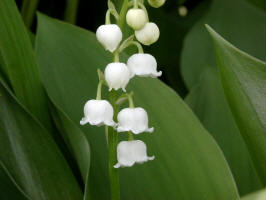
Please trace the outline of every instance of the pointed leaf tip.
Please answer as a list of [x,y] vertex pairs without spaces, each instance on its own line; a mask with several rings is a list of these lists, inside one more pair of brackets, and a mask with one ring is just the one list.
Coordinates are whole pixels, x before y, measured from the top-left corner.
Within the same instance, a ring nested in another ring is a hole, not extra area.
[[208,28],[209,32],[212,37],[216,51],[217,61],[224,91],[228,102],[237,124],[244,139],[253,160],[254,165],[263,184],[266,184],[266,171],[265,167],[266,159],[265,155],[266,151],[265,147],[266,143],[266,125],[265,121],[266,115],[266,94],[265,90],[266,80],[266,63],[240,50],[227,41],[213,30],[214,29]]

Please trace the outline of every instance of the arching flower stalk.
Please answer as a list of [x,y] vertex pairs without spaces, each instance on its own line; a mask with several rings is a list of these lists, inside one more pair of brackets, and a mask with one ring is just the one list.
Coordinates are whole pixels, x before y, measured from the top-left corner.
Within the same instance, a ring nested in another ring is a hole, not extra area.
[[[159,38],[160,32],[158,26],[154,23],[149,21],[148,13],[143,3],[143,0],[125,0],[119,15],[113,3],[108,0],[108,9],[106,13],[106,22],[97,29],[96,34],[97,39],[105,49],[113,54],[113,60],[105,67],[104,72],[98,70],[99,83],[97,89],[96,99],[88,100],[84,107],[84,115],[79,124],[84,125],[88,123],[92,125],[100,126],[104,125],[106,130],[109,153],[109,169],[111,192],[111,200],[120,200],[120,188],[119,183],[118,168],[123,167],[131,167],[135,164],[140,164],[154,159],[154,156],[147,156],[147,146],[142,140],[134,140],[134,135],[138,135],[147,132],[152,133],[155,128],[149,128],[148,115],[147,111],[143,108],[139,107],[134,107],[133,92],[126,93],[126,86],[130,83],[130,79],[135,76],[156,78],[161,76],[162,72],[157,70],[157,64],[156,60],[152,55],[144,53],[143,49],[141,44],[146,45],[150,45],[156,42]],[[121,63],[119,57],[121,52],[128,47],[133,45],[137,47],[137,52],[129,57],[127,63]],[[123,22],[126,21],[128,26],[133,29],[134,34],[122,42],[123,34]],[[154,7],[159,7],[165,2],[162,0],[148,0],[149,4]],[[107,86],[109,93],[109,99],[102,99],[102,86]],[[128,141],[124,141],[118,142],[118,134],[128,133]],[[130,107],[119,110],[120,105],[128,101]],[[111,22],[111,16],[114,16],[115,20]]]

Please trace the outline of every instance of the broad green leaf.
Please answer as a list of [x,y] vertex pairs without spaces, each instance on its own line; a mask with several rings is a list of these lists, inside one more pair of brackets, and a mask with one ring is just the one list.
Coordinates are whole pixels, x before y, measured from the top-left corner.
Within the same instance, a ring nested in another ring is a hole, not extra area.
[[266,43],[265,37],[266,33],[265,23],[266,19],[266,13],[251,4],[246,0],[213,0],[211,7],[204,17],[200,19],[198,23],[194,26],[188,34],[185,40],[181,60],[181,72],[185,81],[186,85],[190,88],[195,84],[199,78],[200,73],[208,66],[213,67],[217,67],[215,55],[215,52],[208,34],[203,24],[208,24],[233,43],[246,52],[257,57],[262,60],[266,59],[265,49]]
[[[193,91],[189,94],[195,96],[192,108],[205,126],[216,139],[227,159],[234,175],[241,195],[245,194],[254,190],[260,188],[260,184],[252,181],[252,170],[247,174],[248,167],[244,169],[236,167],[239,163],[233,160],[239,160],[239,156],[234,150],[243,149],[242,138],[236,139],[239,135],[235,124],[228,113],[228,103],[224,101],[223,92],[219,82],[215,84],[215,81],[220,80],[217,73],[211,75],[212,77],[210,81],[206,72],[211,71],[207,68],[217,68],[215,52],[208,34],[204,26],[205,23],[211,24],[216,29],[236,44],[247,51],[261,58],[265,58],[264,50],[265,42],[264,38],[265,34],[265,14],[261,11],[246,1],[238,0],[233,1],[227,0],[213,0],[211,7],[204,17],[193,27],[185,39],[181,62],[181,70],[187,86]],[[205,106],[204,109],[199,106],[199,102],[203,102]],[[241,158],[244,159],[245,150],[241,152]],[[202,83],[202,79],[205,75],[206,83]],[[197,91],[196,87],[202,87],[201,91]],[[246,154],[246,161],[250,155]],[[249,185],[243,180],[248,180]],[[235,138],[232,142],[232,137]]]
[[70,150],[77,162],[79,166],[83,179],[85,183],[86,179],[89,169],[90,161],[90,149],[89,144],[83,132],[58,108],[53,107],[51,112],[56,123],[56,125]]
[[265,200],[266,198],[266,189],[264,189],[259,191],[258,191],[243,197],[243,198],[240,199],[242,200]]
[[19,187],[32,199],[46,199],[44,200],[53,199],[82,199],[82,193],[67,163],[48,132],[37,122],[35,118],[24,109],[22,105],[18,103],[14,96],[9,93],[1,84],[0,87],[0,159]]
[[221,148],[231,169],[240,193],[242,195],[249,193],[256,190],[260,189],[262,185],[256,171],[253,166],[248,150],[236,124],[233,117],[224,95],[221,82],[217,70],[212,67],[206,67],[202,73],[200,79],[196,85],[194,85],[185,100],[193,110],[207,130],[211,133]]
[[[88,191],[88,189],[89,185],[86,185],[89,174],[90,160],[90,147],[87,139],[84,134],[85,133],[80,130],[80,128],[75,125],[58,107],[56,109],[56,106],[52,106],[51,111],[52,115],[57,127],[59,130],[64,140],[77,163],[85,185],[85,190]],[[86,198],[89,199],[88,193],[86,193]]]
[[0,51],[2,55],[4,63],[1,67],[4,72],[7,76],[16,96],[22,104],[26,106],[43,124],[50,128],[50,121],[47,106],[45,93],[41,82],[39,73],[34,53],[28,33],[25,27],[18,11],[15,4],[14,0],[0,0]]
[[225,94],[230,107],[240,131],[246,143],[258,173],[263,184],[266,185],[266,109],[266,63],[252,57],[233,46],[219,35],[211,28],[208,25],[207,28],[214,42],[220,74]]
[[19,200],[29,200],[29,198],[27,196],[16,183],[12,177],[10,175],[8,171],[1,161],[0,162],[0,199],[3,200],[8,200],[12,199]]
[[[136,138],[143,140],[147,143],[149,155],[156,155],[156,160],[129,168],[120,169],[121,199],[223,199],[238,199],[238,194],[230,170],[219,148],[213,139],[177,94],[157,79],[134,78],[129,84],[128,91],[134,90],[135,94],[136,106],[144,107],[149,114],[150,125],[155,127],[155,132],[151,134],[142,134]],[[97,83],[97,68],[103,69],[111,61],[111,57],[96,40],[95,34],[44,16],[39,14],[36,46],[36,50],[42,78],[47,91],[52,100],[62,109],[71,120],[78,124],[83,114],[83,106],[88,99],[95,98]],[[87,125],[82,128],[89,140],[91,147],[90,190],[93,199],[109,199],[109,192],[107,150],[104,129]],[[125,139],[127,135],[122,133],[120,139]]]

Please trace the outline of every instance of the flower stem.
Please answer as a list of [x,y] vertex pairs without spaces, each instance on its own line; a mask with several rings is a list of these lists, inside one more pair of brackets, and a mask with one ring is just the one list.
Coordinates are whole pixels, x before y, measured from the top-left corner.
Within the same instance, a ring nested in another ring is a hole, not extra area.
[[[114,166],[117,162],[117,157],[116,150],[118,142],[118,135],[117,131],[113,128],[112,127],[108,127],[108,139],[109,159],[109,174],[111,193],[111,200],[120,200],[120,191],[119,176],[118,169],[114,168]],[[117,98],[117,92],[114,90],[113,89],[110,93],[109,99],[114,109],[114,118],[116,121],[118,111],[118,107],[115,103]]]
[[[120,200],[120,190],[119,177],[119,173],[118,169],[114,168],[114,166],[117,162],[117,152],[118,138],[118,134],[116,130],[112,127],[108,127],[107,131],[106,129],[106,134],[108,135],[108,139],[107,144],[108,142],[109,160],[109,174],[110,184],[111,200]],[[117,20],[117,24],[123,32],[123,28],[126,16],[126,13],[128,9],[128,0],[124,0],[119,16]],[[118,95],[117,91],[113,90],[112,90],[109,95],[109,100],[114,110],[114,120],[117,121],[117,116],[119,107],[120,106],[116,104],[117,98],[118,100]],[[113,54],[113,62],[119,62],[119,46]],[[106,23],[110,23],[110,13],[107,11]]]
[[64,17],[65,21],[70,23],[75,24],[77,16],[78,7],[79,3],[79,0],[67,0],[65,14],[64,12]]
[[138,7],[138,0],[134,0],[134,9],[137,9]]
[[133,134],[130,132],[128,132],[128,141],[130,141],[134,140]]
[[126,15],[128,8],[128,0],[124,0],[124,2],[123,2],[121,10],[119,14],[120,16],[118,21],[118,25],[120,28],[122,30],[124,26]]
[[111,14],[111,10],[108,9],[106,13],[105,22],[106,25],[111,24],[111,19],[110,21]]
[[140,7],[145,13],[147,17],[147,18],[149,22],[149,16],[146,8],[142,3],[138,2],[138,6],[140,6]]
[[26,27],[30,28],[32,24],[34,18],[35,12],[37,8],[39,1],[40,0],[24,0],[22,5],[21,14],[23,19],[26,26]]
[[129,94],[128,96],[129,106],[130,108],[134,108],[134,104],[133,100],[132,95]]
[[103,82],[101,79],[98,84],[97,91],[97,93],[96,100],[101,100],[101,91]]
[[119,49],[118,49],[114,52],[113,57],[113,62],[119,62],[120,58],[119,60]]
[[141,44],[136,41],[128,41],[128,42],[123,45],[125,46],[120,46],[122,47],[118,50],[121,52],[128,47],[132,45],[136,46],[138,50],[138,53],[144,53],[143,48],[141,45]]

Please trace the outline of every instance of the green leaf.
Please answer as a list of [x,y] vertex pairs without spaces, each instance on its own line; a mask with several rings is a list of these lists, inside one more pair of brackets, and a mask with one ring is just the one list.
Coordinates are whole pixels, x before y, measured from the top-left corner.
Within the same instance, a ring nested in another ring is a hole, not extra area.
[[10,175],[10,174],[6,168],[0,160],[0,198],[2,200],[8,200],[12,199],[19,200],[28,200],[29,198],[21,189]]
[[243,198],[240,199],[242,200],[262,200],[266,199],[266,189],[264,189],[259,191],[258,191],[243,197]]
[[[82,131],[56,106],[52,106],[51,111],[53,118],[56,123],[56,125],[60,132],[64,140],[77,163],[84,182],[85,184],[85,191],[88,191],[88,186],[87,181],[89,176],[90,158],[90,147],[87,139]],[[88,199],[89,199],[88,193],[85,194],[87,200]]]
[[24,109],[23,106],[18,103],[14,96],[9,93],[1,84],[0,86],[0,151],[0,159],[19,187],[32,199],[77,199],[77,200],[82,198],[82,193],[67,163],[59,150],[48,132],[37,122],[35,118]]
[[188,104],[190,106],[206,128],[213,136],[221,148],[231,169],[240,193],[242,195],[246,194],[259,189],[262,187],[261,182],[254,167],[245,143],[234,120],[233,116],[226,101],[218,71],[212,67],[206,67],[202,73],[198,82],[198,83],[193,86],[185,100]]
[[59,108],[54,107],[50,110],[56,123],[56,125],[64,139],[65,143],[66,143],[77,162],[79,166],[83,179],[84,183],[86,180],[86,178],[88,174],[90,162],[90,149],[89,144],[84,134],[80,129],[80,128],[75,125]]
[[265,13],[266,11],[266,1],[264,0],[248,0],[248,1],[256,6],[260,9],[262,9]]
[[7,76],[16,96],[22,104],[26,106],[41,122],[49,128],[51,127],[50,122],[47,106],[45,93],[41,82],[39,73],[34,53],[28,33],[24,25],[19,13],[13,0],[0,0],[0,22],[1,26],[0,31],[0,49],[3,59],[4,63],[1,67],[4,72]]
[[[245,160],[244,166],[251,165],[247,163],[249,155],[244,156],[243,144],[240,137],[234,121],[231,116],[227,102],[225,101],[219,77],[217,73],[212,74],[210,68],[217,68],[215,52],[207,31],[204,27],[204,23],[208,23],[240,47],[244,49],[248,52],[261,58],[266,58],[264,51],[266,45],[265,40],[265,22],[266,18],[264,13],[246,1],[238,0],[233,1],[227,0],[213,0],[211,7],[206,13],[206,15],[202,18],[194,26],[188,34],[185,40],[181,60],[181,71],[186,84],[191,90],[189,95],[193,96],[190,105],[198,116],[204,125],[215,138],[225,155],[231,168],[241,195],[245,194],[261,187],[258,181],[257,182],[253,170],[247,172],[249,168],[237,167],[241,162],[238,163],[234,160]],[[240,157],[236,154],[239,149]],[[249,180],[247,182],[242,180]]]
[[[191,111],[176,93],[157,79],[134,78],[129,84],[128,91],[134,90],[136,106],[144,107],[149,114],[150,125],[155,127],[155,132],[151,134],[143,134],[135,137],[146,142],[148,147],[148,154],[156,156],[155,160],[141,165],[137,165],[131,168],[120,169],[121,193],[121,199],[198,199],[239,199],[233,178],[225,160],[219,148],[209,133],[205,130]],[[36,48],[42,79],[51,99],[64,111],[71,120],[78,124],[83,114],[83,106],[88,99],[95,98],[98,79],[97,74],[97,68],[103,69],[111,60],[111,56],[98,43],[94,34],[89,32],[44,16],[39,14]],[[93,199],[108,199],[110,195],[108,177],[108,162],[106,140],[103,128],[87,125],[81,127],[90,141],[91,149],[90,190]],[[127,134],[120,133],[120,140],[125,139]]]
[[266,182],[266,139],[266,67],[266,63],[252,57],[233,46],[219,35],[211,28],[208,25],[207,28],[214,42],[220,74],[225,94],[228,102],[237,124],[249,150],[255,166],[262,182],[265,186]]
[[266,15],[262,10],[258,9],[246,0],[213,0],[211,7],[204,17],[200,19],[198,23],[194,26],[188,34],[185,40],[181,60],[181,72],[187,86],[190,88],[196,84],[200,74],[206,66],[217,67],[216,61],[215,52],[208,34],[203,24],[208,24],[233,43],[246,52],[257,57],[262,60],[266,59],[265,49],[266,43],[265,37],[266,33],[265,25]]

